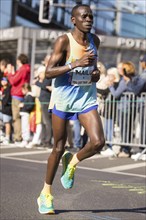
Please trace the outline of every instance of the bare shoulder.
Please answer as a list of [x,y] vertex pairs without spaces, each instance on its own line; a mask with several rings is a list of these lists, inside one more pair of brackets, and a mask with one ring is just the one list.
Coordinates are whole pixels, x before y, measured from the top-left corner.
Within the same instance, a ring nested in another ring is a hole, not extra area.
[[59,36],[55,42],[53,50],[51,54],[51,56],[48,63],[48,68],[56,66],[61,63],[61,62],[64,58],[64,55],[67,53],[68,49],[69,42],[68,37],[65,33],[64,35]]
[[69,40],[67,35],[66,34],[62,34],[64,35],[59,36],[56,41],[55,43],[55,47],[59,49],[60,48],[62,48],[62,50],[65,50],[67,47],[69,43]]
[[100,44],[100,40],[98,36],[94,34],[92,34],[94,42],[97,48],[97,50]]

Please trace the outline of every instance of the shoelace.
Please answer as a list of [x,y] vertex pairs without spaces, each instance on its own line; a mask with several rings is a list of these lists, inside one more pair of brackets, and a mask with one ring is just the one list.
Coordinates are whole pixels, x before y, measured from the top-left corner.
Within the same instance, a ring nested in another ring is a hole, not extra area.
[[53,197],[49,195],[45,194],[47,195],[43,195],[45,196],[45,203],[47,207],[48,205],[48,208],[51,204],[52,206]]
[[76,168],[74,167],[69,167],[68,173],[69,175],[69,179],[72,179]]

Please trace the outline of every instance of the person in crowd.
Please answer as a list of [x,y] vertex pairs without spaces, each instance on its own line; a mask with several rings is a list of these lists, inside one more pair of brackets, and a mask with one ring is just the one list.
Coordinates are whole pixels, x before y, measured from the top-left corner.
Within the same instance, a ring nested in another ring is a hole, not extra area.
[[[145,111],[146,107],[146,103],[145,96],[141,96],[137,98],[137,100],[139,104],[139,106],[138,110],[140,118],[141,118],[138,123],[139,123],[140,128],[139,130],[139,134],[140,144],[145,145],[146,147],[146,113]],[[140,58],[140,64],[142,69],[142,73],[140,75],[141,78],[145,81],[144,86],[141,92],[142,92],[146,93],[146,54]],[[146,160],[146,148],[140,147],[138,152],[136,154],[132,154],[131,157],[132,159],[137,160]]]
[[43,66],[47,67],[48,62],[50,58],[50,55],[48,53],[44,58],[41,63],[43,64],[41,65],[45,65]]
[[9,64],[9,60],[7,59],[2,59],[0,62],[0,67],[1,77],[7,77],[8,73],[7,66]]
[[31,88],[32,93],[35,98],[35,106],[33,110],[30,114],[30,130],[32,134],[32,139],[27,146],[26,144],[26,148],[30,148],[37,147],[37,148],[43,146],[41,145],[42,141],[42,113],[41,104],[39,100],[40,95],[41,91],[41,88],[36,85],[35,86],[36,79],[37,79],[39,75],[38,72],[38,68],[41,66],[39,65],[35,65],[34,72],[34,79],[32,83]]
[[[139,110],[142,115],[142,118],[140,126],[141,127],[140,132],[141,136],[140,141],[141,139],[141,144],[144,144],[146,147],[146,114],[145,110],[146,108],[145,104],[146,106],[146,101],[144,97],[142,101],[141,99],[142,103],[142,111],[140,108]],[[143,70],[141,76],[140,74],[141,78],[145,81],[143,88],[141,92],[142,92],[146,93],[146,54],[142,57],[141,57],[140,61],[142,69]],[[146,160],[146,151],[144,157],[143,155],[143,160]],[[142,147],[142,151],[144,150]]]
[[65,144],[65,148],[70,150],[74,148],[73,137],[73,121],[71,120],[69,120],[66,126],[67,132],[67,139]]
[[11,131],[12,116],[11,101],[11,97],[10,93],[11,87],[7,78],[8,77],[4,77],[1,79],[2,91],[2,111],[1,118],[2,116],[1,120],[3,121],[5,129],[5,138],[3,140],[3,144],[6,145],[10,143]]
[[97,66],[100,71],[100,78],[98,82],[96,84],[97,91],[97,95],[98,111],[99,112],[103,125],[104,123],[104,119],[103,115],[104,107],[104,99],[101,93],[100,94],[100,90],[106,90],[108,88],[106,84],[106,79],[107,71],[105,65],[101,62],[97,62]]
[[[54,214],[53,198],[51,190],[53,181],[62,156],[63,168],[63,172],[61,178],[61,182],[64,188],[68,189],[73,187],[74,179],[74,175],[77,164],[81,161],[94,155],[101,150],[105,143],[104,134],[100,117],[97,111],[96,92],[96,83],[99,79],[99,71],[96,66],[97,60],[97,52],[100,42],[98,37],[90,32],[93,22],[93,15],[89,5],[76,5],[72,10],[72,14],[71,18],[74,28],[71,32],[63,35],[58,38],[55,43],[54,48],[47,66],[46,73],[46,78],[54,78],[53,83],[54,86],[51,95],[52,119],[54,142],[53,149],[48,159],[46,179],[42,190],[37,200],[38,204],[38,209],[41,214]],[[67,134],[66,125],[68,120],[78,119],[85,129],[89,138],[89,140],[85,146],[78,152],[73,155],[71,152],[65,152],[65,146]]]
[[97,67],[100,71],[100,78],[98,82],[96,84],[96,88],[99,89],[103,89],[101,90],[107,89],[107,86],[105,82],[106,81],[107,71],[105,65],[101,62],[98,61],[97,63]]
[[78,151],[85,146],[86,142],[87,144],[88,137],[86,133],[86,132],[81,125],[80,121],[78,120],[74,120],[73,125],[73,129],[74,137],[73,135],[74,148],[77,152]]
[[80,149],[82,145],[81,140],[81,125],[79,120],[75,120],[73,124],[74,138],[73,137],[74,141],[74,147],[76,150],[80,150]]
[[2,143],[5,138],[4,129],[3,123],[2,120],[3,122],[2,111],[2,88],[1,81],[4,75],[5,64],[6,62],[5,61],[7,60],[3,59],[1,60],[0,61],[0,143]]
[[38,68],[37,73],[38,74],[34,82],[35,85],[41,88],[40,93],[39,100],[41,104],[42,118],[42,143],[44,147],[48,148],[52,148],[52,122],[51,118],[52,114],[48,110],[51,94],[52,87],[51,86],[52,80],[50,79],[45,78],[45,73],[46,67],[42,65]]
[[42,117],[41,104],[38,97],[35,97],[35,105],[34,109],[30,114],[30,130],[33,134],[32,140],[26,145],[26,149],[27,148],[41,147],[41,143],[42,127]]
[[1,90],[1,86],[2,88],[1,82],[2,78],[7,76],[8,72],[7,71],[7,66],[9,62],[7,59],[2,59],[0,62],[0,92]]
[[140,58],[140,63],[142,70],[142,72],[140,76],[142,77],[140,78],[143,78],[146,82],[146,54],[144,55]]
[[[133,109],[134,113],[130,112],[131,106],[131,102],[128,98],[128,96],[124,96],[123,93],[126,92],[131,92],[137,95],[142,91],[144,84],[144,82],[141,77],[137,74],[136,73],[135,67],[133,63],[129,61],[125,61],[127,62],[122,62],[122,68],[121,72],[122,78],[120,81],[118,86],[116,90],[113,85],[113,80],[109,80],[109,87],[110,91],[115,98],[120,98],[120,100],[117,105],[118,110],[119,114],[119,124],[121,133],[122,141],[130,143],[131,135],[131,129],[132,115],[133,115],[135,116],[135,112]],[[118,155],[118,157],[129,157],[130,155],[130,147],[126,146],[122,146],[121,148],[121,152]],[[130,124],[129,125],[129,126],[126,125]]]
[[30,112],[34,109],[34,105],[35,99],[32,94],[31,92],[31,88],[30,84],[26,83],[24,85],[23,83],[22,90],[23,95],[24,93],[24,98],[23,103],[22,101],[19,105],[20,109],[21,123],[22,137],[22,141],[19,146],[21,147],[25,147],[30,141],[30,122],[29,120],[30,116]]
[[120,77],[121,80],[122,78],[124,73],[123,72],[123,62],[119,62],[117,65],[117,69]]
[[[104,128],[105,138],[107,138],[107,129],[105,129],[110,127],[108,126],[106,126],[106,121],[107,123],[108,119],[106,120],[107,117],[104,116],[107,116],[107,106],[105,112],[105,101],[108,96],[110,91],[109,90],[107,82],[108,80],[107,74],[107,70],[105,66],[102,62],[97,62],[97,67],[99,68],[100,72],[100,80],[96,83],[97,93],[97,101],[99,105],[98,110],[99,113],[101,117],[103,126]],[[100,153],[106,154],[106,156],[113,156],[115,155],[113,151],[111,150],[112,146],[113,145],[108,144],[107,145],[109,148],[106,150],[101,151]],[[108,124],[110,125],[109,122]],[[110,136],[111,138],[111,135]]]
[[[114,128],[116,112],[116,102],[113,98],[113,97],[110,93],[110,91],[108,87],[108,82],[112,80],[114,88],[116,89],[118,86],[120,78],[118,71],[116,67],[112,67],[107,70],[107,75],[104,80],[104,84],[106,89],[98,89],[97,87],[97,93],[98,93],[103,97],[104,101],[103,115],[104,119],[104,131],[105,137],[108,142],[112,142],[113,138]],[[105,156],[116,156],[116,155],[112,148],[112,144],[110,143],[107,144],[108,148],[104,151],[101,151],[100,153]]]
[[[3,121],[2,116],[2,91],[0,87],[0,142],[1,144],[4,138],[3,125],[2,119]],[[0,84],[1,86],[1,82],[0,80]],[[1,79],[2,79],[2,78],[1,77]]]
[[21,133],[21,126],[20,111],[19,104],[23,101],[24,95],[22,92],[22,87],[25,83],[29,83],[30,81],[30,66],[28,63],[28,57],[24,54],[20,54],[17,58],[16,62],[17,66],[17,70],[15,71],[13,66],[9,64],[8,64],[7,68],[8,72],[8,79],[12,87],[11,87],[12,105],[12,114],[13,120],[14,136],[14,140],[15,142],[20,144],[21,140],[22,140]]

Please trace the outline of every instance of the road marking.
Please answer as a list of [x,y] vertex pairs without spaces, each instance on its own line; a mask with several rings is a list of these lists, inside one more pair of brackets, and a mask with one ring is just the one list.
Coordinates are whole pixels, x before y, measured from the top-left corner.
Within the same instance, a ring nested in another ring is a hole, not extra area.
[[122,184],[117,182],[107,181],[95,180],[91,180],[91,182],[96,182],[102,184],[102,186],[108,187],[112,187],[111,188],[120,190],[121,189],[126,189],[130,192],[134,192],[138,194],[146,194],[146,189],[145,185],[143,186],[135,184],[131,183],[133,184]]
[[139,177],[146,178],[146,176],[144,175],[135,174],[131,173],[119,172],[112,171],[108,171],[105,169],[99,169],[87,167],[78,166],[78,168],[86,170],[97,171],[109,173],[118,174],[130,176],[134,176]]
[[[39,152],[38,154],[41,152],[47,153],[45,152],[51,153],[52,149],[44,149],[41,151],[42,148],[39,148],[39,147],[35,150],[37,151],[28,151],[30,152],[26,151],[28,152],[21,151],[23,152],[9,153],[3,153],[2,152],[1,157],[5,156],[3,157],[7,156],[5,157],[9,156],[13,156],[17,155],[15,156],[19,155],[17,156],[21,155],[34,154],[32,153],[37,154],[34,152]],[[14,146],[0,146],[0,149],[9,149],[13,148],[22,149],[22,150],[27,148],[21,148],[17,146],[13,145]],[[95,155],[89,158],[86,159],[88,160],[101,158],[105,158],[105,156],[98,154],[100,155]],[[33,150],[33,148],[29,149],[32,150]]]
[[113,172],[111,171],[117,172],[118,171],[122,171],[126,170],[133,169],[146,166],[146,163],[144,162],[141,163],[133,164],[119,166],[108,168],[102,169],[102,171]]
[[47,160],[42,160],[42,161],[30,159],[23,158],[11,157],[1,157],[2,159],[15,160],[21,161],[34,163],[47,164]]
[[[78,166],[78,169],[87,170],[89,170],[97,172],[101,172],[110,173],[124,175],[136,177],[146,178],[146,176],[144,175],[135,174],[131,173],[117,172],[112,171],[108,171],[100,169],[93,168],[87,167]],[[47,163],[46,159],[45,162],[43,159],[43,161],[28,159],[22,158],[12,157],[2,156],[1,154],[1,158],[5,159],[16,160],[27,162],[38,163],[46,164]],[[61,166],[63,165],[61,164],[60,164]]]
[[26,151],[28,152],[23,152],[9,153],[4,153],[0,155],[1,158],[5,157],[16,156],[31,155],[38,154],[49,153],[53,150],[49,149],[46,149],[48,150],[43,150],[37,151],[39,150],[35,151],[29,151],[31,152]]
[[4,145],[0,145],[0,149],[5,149],[18,148],[16,145],[6,145],[8,146]]

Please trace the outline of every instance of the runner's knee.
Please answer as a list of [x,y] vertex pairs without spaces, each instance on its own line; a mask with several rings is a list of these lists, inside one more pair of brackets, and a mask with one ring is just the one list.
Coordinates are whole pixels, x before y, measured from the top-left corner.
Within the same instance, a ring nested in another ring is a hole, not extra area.
[[96,138],[98,139],[91,140],[92,148],[94,152],[97,152],[102,151],[100,150],[104,147],[105,141],[104,137],[100,137],[102,138]]
[[63,144],[59,142],[60,143],[55,144],[57,145],[53,147],[53,153],[58,154],[60,156],[62,156],[65,150],[64,145]]

